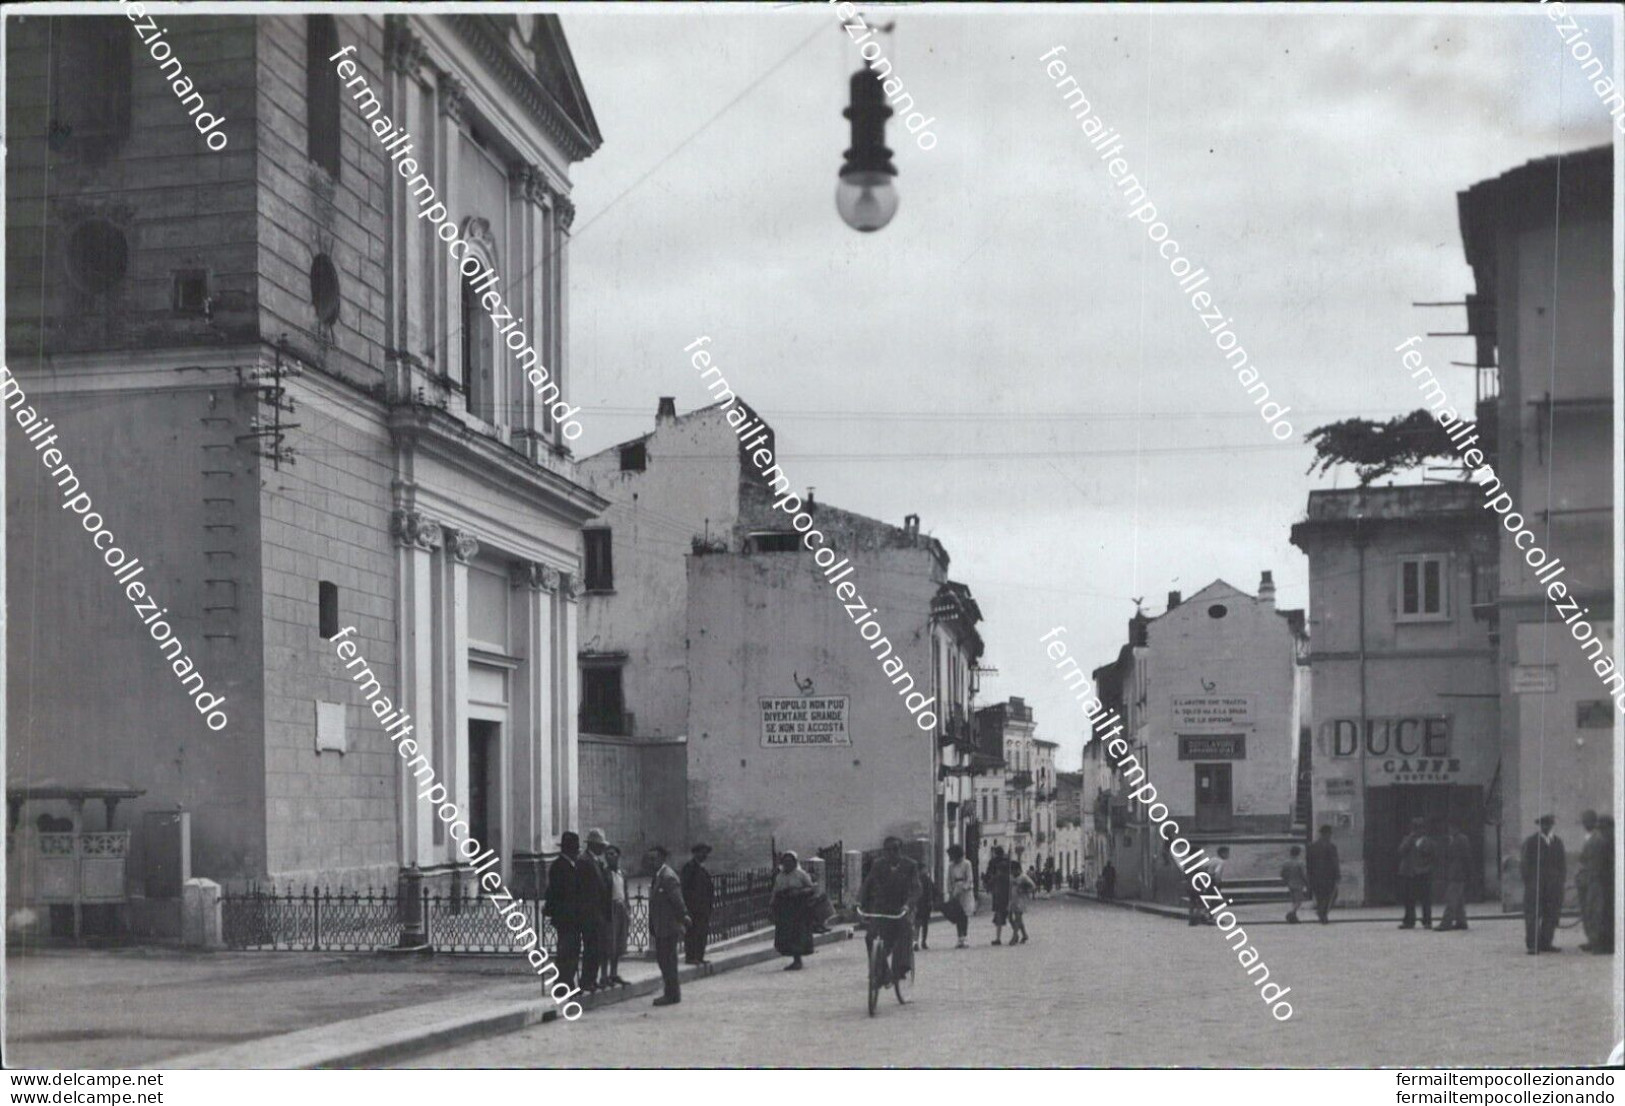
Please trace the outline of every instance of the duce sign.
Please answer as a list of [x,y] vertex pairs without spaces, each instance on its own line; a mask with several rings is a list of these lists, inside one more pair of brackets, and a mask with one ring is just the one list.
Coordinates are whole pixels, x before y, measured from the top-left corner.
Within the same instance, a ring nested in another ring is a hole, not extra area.
[[845,696],[829,697],[763,698],[759,700],[762,714],[761,746],[766,747],[815,746],[848,746],[852,744],[847,724],[849,698]]

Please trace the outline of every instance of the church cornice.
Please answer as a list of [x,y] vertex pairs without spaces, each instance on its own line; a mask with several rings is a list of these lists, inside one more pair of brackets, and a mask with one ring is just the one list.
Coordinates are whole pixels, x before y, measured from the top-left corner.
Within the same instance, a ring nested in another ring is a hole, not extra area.
[[445,22],[462,40],[473,48],[484,63],[494,72],[517,103],[557,142],[572,161],[580,161],[592,155],[601,144],[601,137],[582,128],[538,79],[513,54],[506,39],[498,36],[484,16],[459,13],[444,15]]

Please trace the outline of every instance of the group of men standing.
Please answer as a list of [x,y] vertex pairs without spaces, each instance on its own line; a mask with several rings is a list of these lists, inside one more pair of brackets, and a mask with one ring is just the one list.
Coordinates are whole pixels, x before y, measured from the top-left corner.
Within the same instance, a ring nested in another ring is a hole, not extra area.
[[560,855],[549,868],[542,914],[551,920],[558,937],[556,960],[560,980],[587,993],[626,982],[618,975],[619,960],[626,950],[630,923],[625,876],[620,867],[620,850],[610,845],[601,829],[590,829],[587,838],[587,852],[582,854],[579,834],[566,830],[560,837]]
[[1444,909],[1437,931],[1468,930],[1465,913],[1466,886],[1473,867],[1472,846],[1460,823],[1435,819],[1431,825],[1423,818],[1416,818],[1398,848],[1398,887],[1405,914],[1398,928],[1415,929],[1420,906],[1421,929],[1432,929],[1433,884],[1436,877],[1442,878]]
[[[618,975],[619,961],[627,950],[630,924],[627,886],[619,849],[608,843],[602,829],[588,830],[585,854],[578,834],[569,830],[560,837],[560,855],[548,869],[543,911],[558,935],[556,960],[560,980],[587,993],[628,982]],[[714,896],[713,878],[704,865],[711,847],[698,843],[680,878],[668,864],[668,850],[659,845],[649,851],[656,870],[649,893],[649,930],[664,982],[664,994],[654,1005],[671,1005],[680,1001],[676,950],[679,939],[685,943],[685,962],[703,965]]]
[[[1560,950],[1552,943],[1563,903],[1567,860],[1562,839],[1554,833],[1555,818],[1548,813],[1537,820],[1537,831],[1524,841],[1520,858],[1524,888],[1526,950],[1529,955]],[[1582,951],[1605,955],[1613,952],[1614,818],[1587,810],[1580,817],[1587,836],[1582,848],[1576,880],[1582,923],[1587,940],[1579,946]]]

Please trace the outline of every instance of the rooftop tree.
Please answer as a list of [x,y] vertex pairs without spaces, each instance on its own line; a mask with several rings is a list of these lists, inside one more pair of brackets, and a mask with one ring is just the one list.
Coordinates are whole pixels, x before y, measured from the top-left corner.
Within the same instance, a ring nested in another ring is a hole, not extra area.
[[1320,426],[1306,433],[1305,439],[1315,447],[1316,457],[1306,472],[1313,474],[1323,474],[1336,464],[1354,465],[1361,486],[1369,486],[1373,481],[1400,471],[1417,467],[1434,458],[1459,460],[1459,454],[1447,431],[1427,409],[1418,409],[1408,414],[1394,417],[1385,422],[1371,419],[1352,418]]

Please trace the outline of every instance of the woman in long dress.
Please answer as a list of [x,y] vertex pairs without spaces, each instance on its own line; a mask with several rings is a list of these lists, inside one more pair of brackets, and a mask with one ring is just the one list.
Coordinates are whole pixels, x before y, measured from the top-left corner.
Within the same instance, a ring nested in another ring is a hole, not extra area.
[[965,856],[963,847],[955,843],[948,850],[950,861],[946,874],[947,889],[944,897],[945,905],[951,904],[954,908],[951,918],[957,929],[957,948],[967,948],[968,919],[976,910],[976,899],[974,887],[974,870],[971,863]]
[[802,957],[814,951],[809,908],[816,891],[810,875],[800,867],[797,853],[788,850],[780,855],[779,871],[775,874],[769,903],[775,926],[775,950],[782,955],[792,957],[792,963],[783,970],[802,970]]

